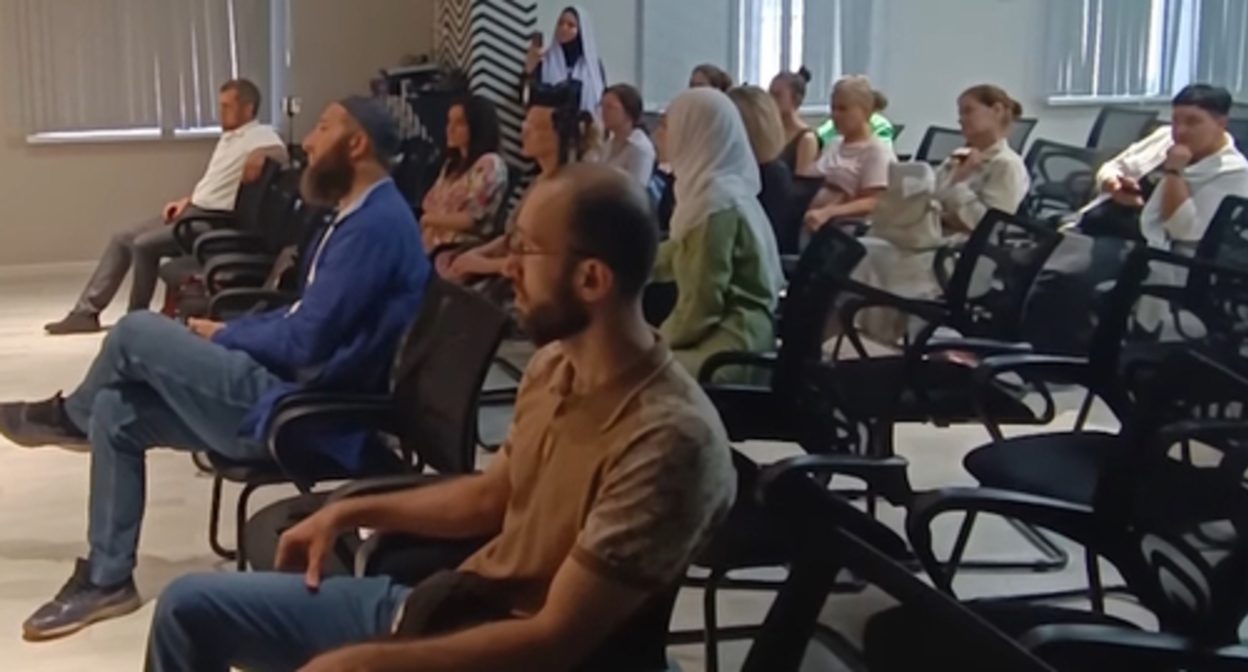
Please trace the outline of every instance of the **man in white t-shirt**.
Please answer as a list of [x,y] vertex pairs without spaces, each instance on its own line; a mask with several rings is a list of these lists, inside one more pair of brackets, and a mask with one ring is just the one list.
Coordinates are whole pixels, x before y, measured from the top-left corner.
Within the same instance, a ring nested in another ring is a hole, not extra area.
[[148,309],[155,290],[161,258],[178,254],[180,250],[174,236],[172,224],[180,218],[202,211],[229,211],[233,209],[239,186],[246,179],[254,179],[267,157],[285,163],[287,156],[285,144],[272,127],[260,124],[256,119],[261,99],[259,88],[247,79],[227,81],[219,90],[219,117],[223,131],[203,176],[189,196],[166,204],[160,215],[114,235],[73,310],[62,320],[44,326],[50,334],[92,333],[100,330],[99,315],[112,300],[130,268],[134,270],[129,307],[130,311]]

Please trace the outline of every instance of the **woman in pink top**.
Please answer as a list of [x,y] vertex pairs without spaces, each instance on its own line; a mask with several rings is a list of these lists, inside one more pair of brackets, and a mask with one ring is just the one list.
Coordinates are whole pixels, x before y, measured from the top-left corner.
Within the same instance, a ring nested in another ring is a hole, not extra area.
[[831,116],[840,136],[832,139],[807,174],[823,178],[824,184],[805,215],[804,224],[813,233],[831,220],[866,217],[871,213],[878,197],[888,187],[888,166],[896,160],[891,147],[872,133],[869,120],[876,107],[878,95],[865,77],[847,77],[837,82],[832,93]]
[[497,112],[493,102],[474,94],[461,102],[453,104],[448,111],[447,135],[447,158],[438,179],[423,199],[420,221],[425,253],[432,253],[437,247],[448,244],[477,244],[487,241],[499,233],[493,230],[497,212],[506,196],[508,175],[506,164],[498,153],[500,134]]

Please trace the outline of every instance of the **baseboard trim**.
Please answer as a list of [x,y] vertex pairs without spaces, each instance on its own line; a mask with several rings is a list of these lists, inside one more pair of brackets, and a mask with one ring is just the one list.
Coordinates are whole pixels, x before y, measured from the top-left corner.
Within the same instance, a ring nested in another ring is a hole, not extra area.
[[97,261],[78,261],[76,262],[61,262],[38,264],[24,264],[0,265],[0,280],[18,280],[35,278],[76,274],[83,275],[90,273]]

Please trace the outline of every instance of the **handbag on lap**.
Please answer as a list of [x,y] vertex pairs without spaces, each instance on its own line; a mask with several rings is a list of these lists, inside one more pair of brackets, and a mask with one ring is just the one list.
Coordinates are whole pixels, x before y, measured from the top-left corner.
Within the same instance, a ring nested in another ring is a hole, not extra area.
[[866,235],[887,241],[901,250],[924,251],[940,247],[944,242],[941,220],[942,208],[935,198],[936,184],[935,173],[930,165],[924,162],[893,163],[889,168],[889,183],[887,189],[879,198],[871,216],[871,225]]

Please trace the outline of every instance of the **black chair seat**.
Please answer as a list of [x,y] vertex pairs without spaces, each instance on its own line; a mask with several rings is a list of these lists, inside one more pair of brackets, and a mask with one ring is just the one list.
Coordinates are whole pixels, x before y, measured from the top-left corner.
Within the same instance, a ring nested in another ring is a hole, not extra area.
[[1095,486],[1106,464],[1122,443],[1115,435],[1097,432],[1045,434],[1014,438],[977,448],[964,457],[964,466],[983,486],[1034,495],[1049,497],[1076,504],[1092,505]]
[[[840,407],[853,416],[865,419],[889,418],[894,422],[937,422],[941,425],[974,422],[981,418],[975,407],[973,393],[977,389],[972,378],[973,369],[964,365],[940,360],[927,360],[921,363],[912,374],[903,375],[904,360],[900,355],[848,360],[841,360],[820,369],[820,385],[834,394]],[[1005,388],[993,387],[984,400],[987,414],[998,424],[1043,424],[1047,421],[1039,416],[1016,394]],[[899,398],[894,381],[905,381],[906,386]]]
[[[252,571],[274,571],[277,547],[281,534],[317,511],[329,496],[330,492],[316,492],[278,501],[264,507],[250,517],[245,525],[243,537],[248,551],[247,560]],[[333,552],[324,565],[325,576],[347,575],[351,573],[350,558],[344,558]]]
[[[297,477],[314,482],[355,479],[389,475],[407,470],[407,466],[397,454],[377,442],[373,442],[364,449],[358,469],[349,470],[332,461],[317,455],[309,455],[299,462]],[[291,482],[291,475],[275,462],[269,461],[235,461],[210,452],[208,458],[213,468],[224,480],[242,484],[265,485]]]
[[[916,670],[956,669],[974,672],[998,672],[998,668],[984,667],[978,659],[976,651],[966,649],[956,630],[952,632],[940,622],[931,620],[930,615],[907,604],[881,612],[868,622],[863,639],[863,647],[868,669],[874,672],[909,672]],[[972,602],[966,605],[1006,635],[1018,639],[1036,627],[1052,624],[1079,625],[1109,625],[1132,629],[1139,629],[1127,621],[1095,612],[1014,602]],[[1099,672],[1113,667],[1101,667],[1086,658],[1075,665],[1065,661],[1048,661],[1063,672]]]
[[704,389],[720,414],[731,441],[738,442],[753,440],[778,441],[796,440],[794,433],[800,428],[794,423],[789,421],[791,408],[777,408],[779,396],[766,388],[743,385],[703,385]]
[[784,535],[774,521],[767,517],[761,507],[748,497],[744,501],[739,497],[727,520],[694,562],[695,566],[724,572],[737,569],[779,566],[787,564],[791,557]]

